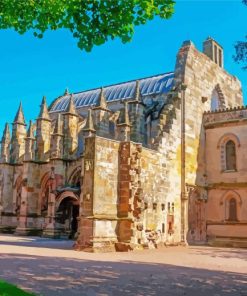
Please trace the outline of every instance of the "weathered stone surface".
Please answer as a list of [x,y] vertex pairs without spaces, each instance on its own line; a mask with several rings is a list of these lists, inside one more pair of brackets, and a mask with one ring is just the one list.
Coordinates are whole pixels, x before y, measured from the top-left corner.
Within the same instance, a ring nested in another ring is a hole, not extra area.
[[[66,91],[64,95],[67,100],[62,112],[48,111],[45,100],[42,101],[40,113],[37,119],[36,125],[30,125],[27,133],[21,105],[13,123],[11,139],[8,126],[6,126],[1,146],[0,175],[0,230],[26,234],[41,233],[50,237],[76,237],[75,249],[93,252],[153,248],[161,244],[186,244],[187,241],[204,242],[208,240],[212,244],[245,244],[247,219],[244,214],[247,210],[246,194],[247,186],[246,179],[246,136],[247,110],[241,106],[243,101],[240,82],[223,69],[223,63],[217,63],[213,45],[217,45],[218,55],[222,49],[214,40],[208,39],[204,49],[206,54],[199,52],[191,42],[185,42],[178,53],[174,74],[173,86],[168,93],[155,93],[144,95],[140,81],[136,83],[135,91],[127,99],[107,102],[104,89],[97,93],[98,99],[97,104],[76,108],[76,99]],[[235,142],[236,170],[226,170],[226,144],[228,140]],[[231,220],[230,206],[235,208],[235,220]]]

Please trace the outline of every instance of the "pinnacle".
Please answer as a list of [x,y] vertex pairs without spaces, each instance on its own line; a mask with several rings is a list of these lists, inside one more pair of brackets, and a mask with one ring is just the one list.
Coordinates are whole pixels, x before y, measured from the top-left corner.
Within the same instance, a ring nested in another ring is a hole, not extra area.
[[140,85],[140,81],[138,80],[137,79],[135,87],[134,100],[137,102],[141,103],[141,99],[140,96],[141,98]]
[[107,109],[107,104],[106,99],[104,94],[104,90],[102,86],[99,94],[98,100],[95,106],[97,108]]
[[10,141],[10,133],[9,124],[7,123],[6,122],[5,126],[2,139],[2,142],[6,141]]
[[139,80],[136,81],[135,90],[135,98],[138,102],[139,101],[140,95],[140,84]]
[[27,133],[27,138],[34,138],[33,131],[33,124],[31,120],[30,119],[29,127]]
[[88,110],[88,115],[85,127],[82,129],[85,131],[91,131],[95,132],[93,121],[92,114],[92,111],[90,107]]
[[47,105],[46,101],[46,97],[44,96],[43,96],[42,101],[40,107],[40,111],[39,116],[38,118],[42,119],[46,119],[50,120],[50,118]]
[[25,126],[25,121],[23,112],[22,107],[22,103],[21,101],[18,109],[18,110],[14,119],[14,123],[24,124]]
[[77,115],[76,110],[74,103],[74,98],[72,94],[71,94],[69,99],[69,103],[66,111],[68,113]]
[[130,123],[128,109],[128,103],[126,100],[122,103],[124,104],[124,109],[122,109],[122,112],[119,124],[122,125],[126,125],[130,126]]

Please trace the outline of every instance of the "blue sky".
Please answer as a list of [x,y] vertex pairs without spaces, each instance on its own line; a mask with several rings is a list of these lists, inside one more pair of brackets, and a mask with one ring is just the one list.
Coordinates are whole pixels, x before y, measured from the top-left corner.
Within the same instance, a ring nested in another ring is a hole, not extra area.
[[247,17],[247,7],[242,4],[240,0],[229,1],[185,1],[181,0],[176,3],[175,13],[170,20],[164,20],[156,19],[143,26],[136,28],[132,43],[123,44],[118,40],[109,42],[103,46],[95,47],[91,53],[82,52],[76,45],[76,40],[72,38],[70,33],[62,30],[58,31],[47,32],[43,39],[37,39],[30,33],[21,36],[11,30],[0,30],[1,45],[0,50],[0,83],[1,87],[0,96],[1,105],[0,114],[0,134],[2,132],[5,122],[12,122],[20,101],[22,100],[26,121],[37,117],[42,96],[46,95],[48,103],[63,93],[67,86],[72,93],[88,89],[165,72],[173,71],[177,52],[183,41],[188,39],[192,40],[198,49],[202,50],[202,43],[206,37],[211,36],[219,42],[224,48],[225,70],[241,79],[246,105],[247,101],[247,71],[243,71],[240,65],[235,64],[232,59],[234,52],[234,44],[236,40],[242,40],[247,33],[246,21]]

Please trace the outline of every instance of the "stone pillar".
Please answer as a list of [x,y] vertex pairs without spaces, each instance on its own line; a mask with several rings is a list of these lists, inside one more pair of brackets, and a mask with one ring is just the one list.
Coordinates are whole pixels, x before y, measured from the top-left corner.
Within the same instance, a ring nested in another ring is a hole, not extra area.
[[23,180],[23,184],[21,192],[21,202],[19,218],[18,225],[16,229],[15,233],[19,235],[28,235],[29,233],[28,225],[27,224],[28,206],[28,199],[27,182],[27,178],[24,178]]
[[141,169],[140,165],[140,161],[142,145],[129,142],[122,142],[120,146],[119,153],[119,185],[118,222],[117,232],[118,238],[118,242],[116,245],[116,249],[119,251],[125,251],[133,249],[142,248],[142,242],[138,240],[137,236],[137,232],[140,231],[139,227],[143,228],[143,216],[141,212],[142,198],[142,190],[140,178]]
[[55,171],[53,167],[52,166],[50,174],[49,187],[49,191],[48,208],[47,215],[45,219],[46,228],[43,231],[43,236],[45,237],[58,238],[60,235],[60,231],[57,229],[56,228],[55,218],[56,212],[56,193],[55,195],[56,189],[56,184]]
[[80,222],[78,226],[78,238],[75,247],[76,250],[93,251],[93,241],[95,222],[93,215],[93,209],[94,187],[94,176],[95,154],[95,137],[89,137],[85,139],[84,162],[84,173],[83,184],[80,203]]

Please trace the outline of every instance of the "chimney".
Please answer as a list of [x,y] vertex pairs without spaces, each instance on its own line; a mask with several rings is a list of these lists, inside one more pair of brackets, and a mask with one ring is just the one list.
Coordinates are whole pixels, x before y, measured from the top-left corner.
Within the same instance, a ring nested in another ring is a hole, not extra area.
[[209,37],[204,41],[203,46],[203,53],[205,54],[218,65],[218,66],[223,68],[223,50],[222,46],[217,43],[213,38]]

